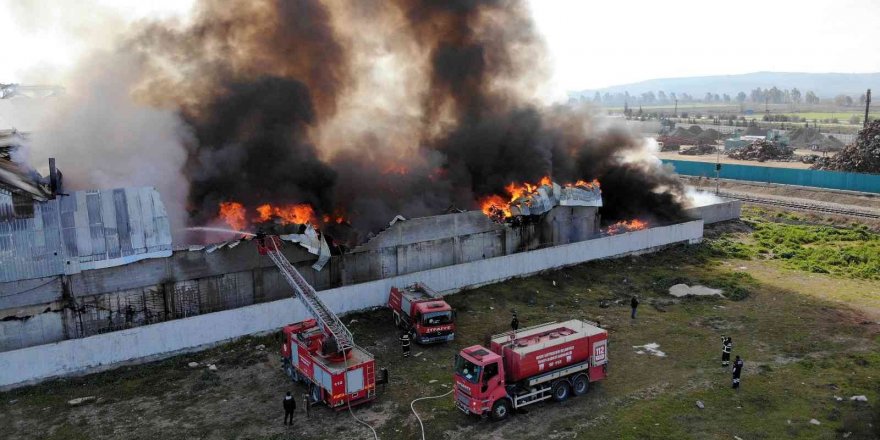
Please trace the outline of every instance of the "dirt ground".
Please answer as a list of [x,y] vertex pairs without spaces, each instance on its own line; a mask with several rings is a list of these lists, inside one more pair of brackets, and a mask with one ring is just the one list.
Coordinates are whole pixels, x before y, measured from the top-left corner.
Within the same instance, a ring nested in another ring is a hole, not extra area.
[[[450,390],[452,358],[458,349],[485,341],[488,335],[506,330],[512,310],[516,310],[523,326],[573,318],[595,320],[610,331],[610,376],[584,396],[559,403],[539,403],[499,424],[466,415],[454,408],[451,396],[416,403],[429,439],[631,439],[658,438],[731,439],[825,438],[880,439],[880,280],[841,280],[825,274],[807,274],[782,268],[775,262],[712,257],[707,244],[716,239],[748,240],[749,228],[738,221],[710,227],[705,244],[671,248],[654,254],[595,262],[471,290],[448,298],[458,312],[458,335],[453,344],[414,348],[412,358],[402,358],[388,310],[378,310],[344,316],[359,344],[376,355],[378,365],[390,370],[390,383],[379,391],[378,401],[353,412],[376,428],[381,439],[421,439],[418,422],[410,410],[410,402],[418,397],[442,394]],[[308,417],[300,403],[295,428],[282,427],[281,399],[286,390],[301,394],[305,389],[291,384],[280,368],[278,333],[238,340],[206,351],[76,378],[70,378],[0,393],[0,438],[11,439],[367,439],[373,436],[348,413],[315,406]],[[730,390],[730,372],[719,365],[721,335],[733,335],[735,355],[742,355],[746,363],[741,391]],[[678,283],[724,289],[728,297],[672,298],[666,290]],[[637,320],[629,319],[629,298],[636,293],[642,300]],[[655,356],[633,347],[656,343],[666,356]],[[88,395],[96,399],[74,406],[67,401]],[[854,395],[866,395],[868,403],[849,400]]]
[[[683,155],[676,151],[664,151],[655,154],[661,159],[689,161],[715,163],[720,160],[721,164],[729,164],[752,165],[781,168],[804,169],[809,169],[811,165],[796,161],[769,161],[761,162],[749,160],[743,160],[733,159],[721,154],[719,159],[716,154],[704,155]],[[807,150],[797,150],[796,154],[800,155],[815,154],[817,153]]]

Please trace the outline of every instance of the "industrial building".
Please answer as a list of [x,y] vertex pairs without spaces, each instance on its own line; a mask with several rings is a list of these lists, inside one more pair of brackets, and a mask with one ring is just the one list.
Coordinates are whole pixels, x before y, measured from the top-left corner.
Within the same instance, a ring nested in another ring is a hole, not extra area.
[[[51,178],[43,185],[35,179],[20,179],[41,188],[37,195],[12,179],[0,180],[0,370],[0,387],[56,375],[86,371],[112,363],[165,354],[272,328],[271,312],[264,308],[265,322],[214,334],[192,343],[181,340],[113,360],[83,360],[39,373],[23,372],[25,360],[49,350],[67,349],[65,343],[90,344],[97,335],[111,337],[139,337],[132,331],[159,331],[161,325],[222,312],[251,314],[256,304],[275,304],[290,297],[289,288],[269,259],[262,258],[247,237],[205,246],[172,246],[170,226],[158,192],[151,188],[126,188],[62,193],[60,178]],[[650,251],[658,246],[700,240],[703,224],[739,217],[739,202],[727,201],[690,210],[680,225],[657,225],[630,237],[603,237],[599,216],[600,196],[558,197],[565,192],[557,186],[539,214],[515,223],[498,223],[480,211],[457,212],[415,219],[394,218],[386,229],[346,253],[330,256],[308,232],[286,236],[285,256],[323,296],[340,291],[339,297],[327,297],[338,313],[382,305],[390,282],[441,276],[434,287],[447,293],[542,270],[620,254]],[[477,267],[499,263],[506,267],[492,275]],[[276,319],[293,321],[296,310]]]

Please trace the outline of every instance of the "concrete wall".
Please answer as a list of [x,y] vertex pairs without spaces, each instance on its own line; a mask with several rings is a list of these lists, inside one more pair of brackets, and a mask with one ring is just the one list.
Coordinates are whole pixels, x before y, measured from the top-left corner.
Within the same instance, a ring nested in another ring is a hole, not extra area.
[[742,202],[738,200],[723,199],[723,202],[688,209],[686,211],[689,216],[693,218],[701,218],[705,224],[709,224],[736,219],[740,219]]
[[[103,369],[120,363],[153,358],[195,349],[245,335],[275,330],[288,323],[303,319],[306,311],[298,301],[291,298],[103,334],[0,353],[0,388],[29,383],[53,377]],[[592,260],[646,251],[674,243],[695,243],[701,240],[704,222],[697,220],[689,222],[639,231],[466,263],[322,291],[319,295],[337,314],[384,305],[390,286],[422,281],[444,294]]]

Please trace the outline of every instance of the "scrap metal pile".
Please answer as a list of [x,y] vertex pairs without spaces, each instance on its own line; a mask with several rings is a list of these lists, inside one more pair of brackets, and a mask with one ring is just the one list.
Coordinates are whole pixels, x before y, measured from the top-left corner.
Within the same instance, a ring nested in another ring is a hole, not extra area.
[[828,170],[880,174],[880,120],[876,120],[869,123],[865,128],[861,130],[855,142],[847,146],[838,154],[830,158],[821,158],[813,165],[812,169]]
[[702,155],[715,154],[717,151],[717,146],[708,144],[701,144],[686,149],[680,150],[678,154],[685,155]]
[[757,140],[751,144],[728,154],[729,158],[741,160],[752,160],[762,162],[769,160],[788,160],[793,158],[794,153],[794,149],[788,147],[775,142],[764,140]]
[[838,151],[844,147],[844,143],[832,135],[826,136],[820,133],[817,128],[803,127],[790,131],[789,136],[791,146],[801,148],[808,148],[814,146],[818,146],[821,150],[834,151]]
[[664,147],[669,146],[694,145],[713,145],[725,136],[718,131],[710,128],[705,130],[695,124],[688,128],[679,127],[670,133],[659,136],[658,141],[663,143]]

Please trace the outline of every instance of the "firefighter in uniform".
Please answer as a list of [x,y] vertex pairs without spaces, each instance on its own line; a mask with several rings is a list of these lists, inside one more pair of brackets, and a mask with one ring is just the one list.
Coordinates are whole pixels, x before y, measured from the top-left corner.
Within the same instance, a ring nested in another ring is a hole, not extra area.
[[409,332],[404,332],[400,337],[400,342],[404,358],[410,356],[410,343],[411,341]]
[[721,363],[722,367],[726,367],[730,365],[730,357],[732,350],[732,338],[728,336],[722,336],[722,354]]
[[519,324],[519,322],[515,310],[512,314],[512,319],[510,325],[514,333],[518,330]]
[[740,378],[743,366],[743,360],[737,354],[734,364],[732,372],[733,379],[732,380],[732,388],[737,389],[738,391],[740,384]]

